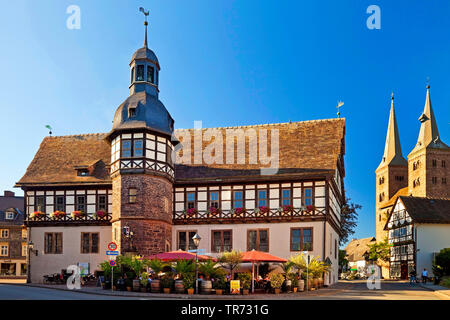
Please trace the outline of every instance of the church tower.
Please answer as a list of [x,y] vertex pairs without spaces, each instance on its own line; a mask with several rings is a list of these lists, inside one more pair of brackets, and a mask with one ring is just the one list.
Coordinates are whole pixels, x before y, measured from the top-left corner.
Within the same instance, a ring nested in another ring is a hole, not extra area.
[[390,209],[385,207],[390,199],[395,195],[398,190],[408,186],[407,175],[408,177],[408,165],[406,159],[403,157],[401,147],[394,106],[394,97],[392,93],[391,101],[391,105],[387,133],[384,152],[381,162],[375,172],[376,174],[376,237],[377,241],[382,241],[387,237],[387,233],[383,230],[386,223],[387,216],[386,212]]
[[107,137],[111,145],[111,175],[113,191],[112,228],[112,239],[119,244],[119,249],[121,254],[132,252],[141,255],[148,255],[170,250],[172,233],[172,203],[174,172],[172,157],[173,144],[171,138],[175,122],[158,97],[159,93],[158,89],[160,65],[154,52],[147,47],[147,17],[148,13],[141,9],[146,16],[144,46],[135,52],[130,63],[130,75],[129,97],[119,106],[114,115],[113,126]]
[[421,197],[450,198],[450,188],[448,184],[450,177],[450,149],[440,138],[436,121],[432,107],[430,95],[430,86],[427,84],[427,90],[424,110],[419,119],[421,123],[417,144],[408,156],[408,183],[409,193],[414,196]]

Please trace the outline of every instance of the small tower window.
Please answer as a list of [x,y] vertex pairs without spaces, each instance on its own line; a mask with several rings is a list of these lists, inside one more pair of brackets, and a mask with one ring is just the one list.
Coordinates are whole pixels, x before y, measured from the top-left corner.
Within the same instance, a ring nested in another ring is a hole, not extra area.
[[128,191],[128,202],[131,203],[136,203],[137,197],[137,189],[133,188],[130,188]]
[[148,66],[147,69],[147,81],[152,83],[156,83],[154,81],[154,68],[152,66]]
[[446,163],[445,160],[442,160],[441,165],[444,169],[446,167]]
[[134,157],[142,157],[143,155],[143,140],[141,139],[135,139],[134,142]]
[[432,177],[432,182],[433,184],[437,184],[437,177]]
[[135,79],[134,74],[135,68],[133,67],[131,70],[131,85],[134,81],[134,77]]
[[78,170],[78,176],[89,176],[89,171],[86,169],[82,169]]
[[136,116],[136,108],[129,108],[129,118],[131,118],[135,116]]
[[435,167],[437,166],[437,161],[438,160],[434,159],[432,161],[432,166]]
[[139,81],[144,81],[144,65],[138,65],[137,68],[137,76],[136,80]]
[[127,158],[131,157],[131,140],[124,140],[126,139],[122,140],[122,146],[121,151],[122,153],[122,157]]

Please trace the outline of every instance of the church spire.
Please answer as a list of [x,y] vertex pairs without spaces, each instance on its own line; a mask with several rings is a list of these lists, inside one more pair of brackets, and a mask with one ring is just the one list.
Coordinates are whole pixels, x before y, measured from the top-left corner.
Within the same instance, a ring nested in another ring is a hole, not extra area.
[[418,119],[421,123],[421,125],[417,143],[413,151],[420,148],[430,146],[436,148],[444,148],[448,147],[440,140],[437,124],[432,107],[430,95],[430,86],[431,85],[427,84],[426,89],[427,89],[425,105],[424,110],[422,114]]
[[399,135],[395,113],[394,106],[394,95],[392,92],[391,99],[391,104],[389,120],[386,138],[384,154],[381,162],[379,166],[380,167],[387,165],[392,165],[407,166],[407,161],[402,155]]

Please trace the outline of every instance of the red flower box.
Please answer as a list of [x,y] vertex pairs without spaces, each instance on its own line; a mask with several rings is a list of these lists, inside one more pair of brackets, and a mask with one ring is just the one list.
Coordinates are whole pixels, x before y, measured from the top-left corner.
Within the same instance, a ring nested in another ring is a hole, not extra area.
[[283,212],[286,213],[292,213],[294,211],[294,207],[291,205],[284,205],[283,208]]
[[98,217],[102,218],[106,216],[106,212],[102,210],[98,210],[95,215]]
[[192,216],[196,214],[197,213],[197,209],[193,208],[190,208],[189,210],[188,208],[186,212],[188,216]]
[[221,213],[221,210],[218,208],[214,207],[210,207],[209,210],[209,214],[213,216],[215,216]]
[[259,207],[260,212],[264,214],[266,214],[270,211],[269,207],[264,206],[260,206],[262,207]]
[[235,208],[234,211],[236,215],[238,215],[242,214],[246,212],[246,208],[240,207],[242,208]]

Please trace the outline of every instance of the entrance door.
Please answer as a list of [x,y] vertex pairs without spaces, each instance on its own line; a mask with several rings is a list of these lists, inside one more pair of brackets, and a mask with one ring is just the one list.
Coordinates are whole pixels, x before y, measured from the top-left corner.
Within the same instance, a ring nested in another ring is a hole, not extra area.
[[408,266],[406,261],[402,261],[401,264],[401,279],[403,280],[407,280],[408,278]]

